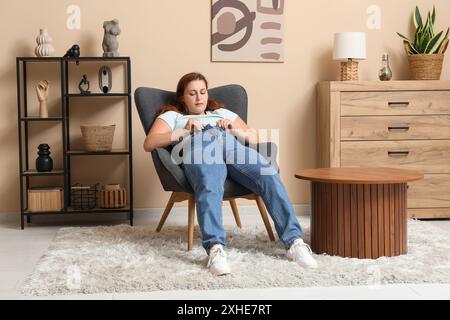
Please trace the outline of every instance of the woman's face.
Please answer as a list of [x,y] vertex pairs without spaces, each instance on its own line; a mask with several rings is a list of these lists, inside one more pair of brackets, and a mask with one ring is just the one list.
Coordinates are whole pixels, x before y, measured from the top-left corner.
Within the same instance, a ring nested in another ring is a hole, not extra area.
[[185,89],[183,96],[183,100],[186,106],[188,113],[194,115],[203,115],[205,110],[207,106],[208,98],[208,92],[206,87],[206,83],[202,80],[194,80],[189,83]]

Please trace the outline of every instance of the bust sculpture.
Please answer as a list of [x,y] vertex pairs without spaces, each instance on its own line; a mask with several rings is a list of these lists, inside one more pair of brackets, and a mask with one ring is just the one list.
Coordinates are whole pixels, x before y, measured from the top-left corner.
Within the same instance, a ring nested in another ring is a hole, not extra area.
[[103,57],[115,57],[119,56],[118,49],[119,45],[117,40],[117,36],[122,32],[119,26],[119,21],[116,19],[109,21],[105,21],[103,25],[104,31],[104,36],[102,45],[104,50]]

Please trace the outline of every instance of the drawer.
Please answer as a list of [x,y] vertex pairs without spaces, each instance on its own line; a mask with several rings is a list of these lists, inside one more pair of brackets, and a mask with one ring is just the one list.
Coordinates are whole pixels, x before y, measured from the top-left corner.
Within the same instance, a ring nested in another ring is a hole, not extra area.
[[372,167],[394,167],[415,170],[425,173],[450,173],[450,140],[436,140],[422,141],[419,140],[415,141],[357,141],[341,142],[341,167],[357,167],[361,166]]
[[410,208],[412,209],[408,209],[408,215],[410,218],[425,219],[449,218],[450,216],[450,208]]
[[341,117],[341,140],[347,141],[358,140],[416,140],[425,139],[450,139],[450,115],[439,115],[437,116],[378,116],[346,117]]
[[341,92],[341,116],[367,115],[411,115],[434,114],[450,114],[450,91],[402,91],[398,92]]
[[431,174],[424,176],[424,179],[410,184],[408,190],[408,208],[441,208],[450,207],[450,174]]

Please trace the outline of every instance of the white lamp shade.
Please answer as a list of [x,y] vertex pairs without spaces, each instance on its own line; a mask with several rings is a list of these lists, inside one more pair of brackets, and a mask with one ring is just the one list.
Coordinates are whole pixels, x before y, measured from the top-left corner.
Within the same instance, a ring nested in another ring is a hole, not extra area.
[[334,43],[333,60],[346,60],[350,59],[361,60],[366,59],[366,38],[364,32],[345,32],[341,33],[336,33],[334,36]]

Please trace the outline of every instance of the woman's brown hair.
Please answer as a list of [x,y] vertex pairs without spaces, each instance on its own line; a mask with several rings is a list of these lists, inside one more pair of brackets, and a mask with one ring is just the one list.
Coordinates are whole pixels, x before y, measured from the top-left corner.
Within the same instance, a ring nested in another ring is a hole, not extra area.
[[[174,111],[180,113],[184,115],[188,114],[188,111],[183,101],[183,97],[185,89],[191,81],[199,80],[204,81],[207,89],[208,89],[208,83],[205,77],[201,74],[196,72],[192,72],[185,75],[179,80],[176,91],[175,99],[172,103],[162,106],[158,113],[158,116],[166,112],[170,111]],[[224,105],[214,100],[208,98],[207,106],[205,111],[213,111],[220,108],[224,108]]]

